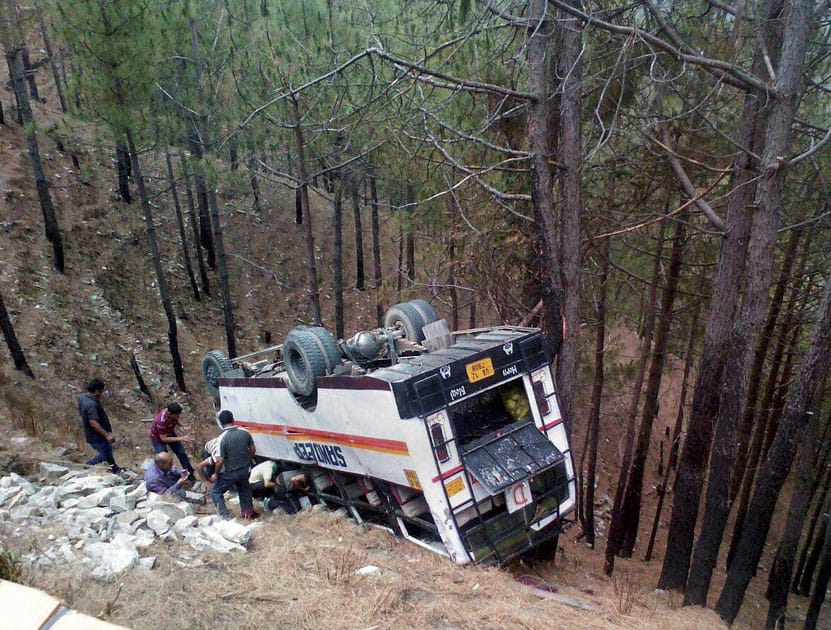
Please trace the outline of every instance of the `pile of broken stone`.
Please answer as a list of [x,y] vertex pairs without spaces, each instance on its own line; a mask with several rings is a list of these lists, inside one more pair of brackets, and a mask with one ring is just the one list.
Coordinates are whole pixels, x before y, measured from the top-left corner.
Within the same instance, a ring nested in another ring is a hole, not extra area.
[[151,550],[158,541],[182,541],[198,551],[226,553],[245,550],[250,546],[257,523],[246,526],[232,520],[222,520],[214,515],[195,515],[194,503],[204,502],[204,494],[188,493],[189,501],[171,502],[168,498],[146,491],[143,479],[128,471],[117,474],[105,474],[92,470],[74,470],[58,464],[40,462],[39,474],[26,477],[13,473],[0,477],[0,530],[11,536],[25,537],[33,543],[44,541],[40,548],[21,557],[22,561],[38,568],[56,564],[77,566],[88,571],[95,578],[106,581],[134,568],[152,569],[157,561]]

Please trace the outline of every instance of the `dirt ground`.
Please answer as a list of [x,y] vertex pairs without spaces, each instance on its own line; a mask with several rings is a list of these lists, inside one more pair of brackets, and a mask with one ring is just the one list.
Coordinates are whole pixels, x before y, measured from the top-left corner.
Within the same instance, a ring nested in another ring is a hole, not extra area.
[[[205,351],[225,347],[217,277],[212,273],[212,296],[194,299],[185,275],[170,196],[154,199],[155,220],[173,296],[188,392],[175,389],[166,340],[166,325],[147,248],[139,203],[125,205],[114,198],[115,174],[108,137],[95,128],[62,123],[50,81],[43,68],[37,73],[44,102],[35,104],[40,144],[66,244],[66,274],[54,272],[26,156],[22,131],[14,122],[13,99],[8,91],[0,93],[8,123],[0,126],[0,290],[36,379],[32,381],[13,369],[4,344],[0,348],[0,430],[6,435],[32,435],[38,439],[31,448],[12,454],[24,467],[38,460],[83,462],[89,455],[79,430],[73,398],[94,375],[106,379],[109,389],[104,401],[116,426],[119,464],[136,467],[150,452],[146,422],[164,403],[179,399],[198,444],[214,433],[213,408],[201,382],[199,366]],[[245,554],[213,557],[177,544],[155,544],[159,567],[148,573],[132,572],[113,583],[98,583],[64,569],[24,570],[24,578],[81,611],[134,628],[254,627],[437,628],[717,628],[721,623],[710,610],[680,607],[678,594],[655,593],[669,512],[665,508],[654,561],[620,560],[612,580],[602,574],[603,533],[594,551],[578,540],[579,526],[571,527],[561,538],[557,559],[499,569],[459,566],[381,531],[322,513],[269,516],[259,527],[252,550]],[[259,214],[252,211],[242,186],[229,185],[219,191],[230,260],[240,354],[280,341],[291,327],[311,319],[305,288],[301,227],[294,224],[294,197],[279,182],[261,181],[267,204]],[[604,409],[598,494],[601,499],[616,482],[630,367],[638,341],[622,330],[609,339],[617,363]],[[329,244],[332,207],[320,193],[312,200],[325,321],[333,321]],[[357,291],[347,276],[347,331],[355,331],[374,326],[376,290]],[[662,415],[653,432],[656,445],[673,422],[681,365],[670,371],[662,395]],[[765,611],[761,573],[753,586],[736,627],[758,628]],[[382,251],[392,270],[397,252],[397,228],[384,210]],[[644,502],[643,530],[650,525],[655,506],[656,460],[650,463]],[[535,594],[517,578],[573,599],[586,609]],[[8,549],[22,553],[37,545],[24,534],[2,540]],[[152,395],[141,394],[129,364],[132,352]],[[164,163],[152,152],[143,155],[148,174],[162,176]],[[581,452],[583,417],[572,418],[575,454]],[[386,303],[398,301],[389,279],[380,291]],[[354,571],[369,564],[380,567],[380,574],[361,577]],[[605,532],[605,504],[601,501],[598,520]],[[353,229],[349,212],[345,215],[344,235]],[[354,269],[354,252],[347,251],[348,269]],[[80,169],[72,165],[70,150],[78,156]],[[590,374],[581,376],[583,388],[589,385]]]

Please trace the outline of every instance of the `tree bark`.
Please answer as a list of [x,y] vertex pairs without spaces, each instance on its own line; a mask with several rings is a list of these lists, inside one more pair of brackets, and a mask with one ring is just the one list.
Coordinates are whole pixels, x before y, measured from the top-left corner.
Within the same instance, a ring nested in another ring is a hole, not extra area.
[[[44,221],[45,236],[52,245],[53,255],[53,265],[60,273],[64,273],[65,267],[63,237],[58,224],[56,211],[51,196],[39,149],[36,127],[25,83],[25,69],[23,61],[23,47],[21,43],[15,44],[8,42],[5,49],[12,85],[18,105],[18,114],[23,124],[28,156],[31,165],[33,177]],[[15,16],[15,3],[10,1],[6,11]]]
[[379,208],[377,186],[377,173],[373,164],[370,168],[369,179],[370,191],[371,226],[372,234],[373,270],[374,286],[376,294],[376,313],[378,326],[383,325],[384,313],[384,307],[381,292],[382,286],[382,270],[380,240],[380,231]]
[[528,70],[528,86],[534,97],[527,110],[527,130],[528,148],[531,155],[531,198],[542,251],[543,286],[541,291],[544,308],[543,328],[546,338],[546,349],[553,357],[558,354],[563,338],[562,326],[564,294],[561,271],[559,266],[561,258],[560,229],[554,210],[553,179],[552,167],[555,156],[554,144],[558,135],[554,123],[550,101],[553,51],[552,36],[555,28],[548,16],[548,5],[546,0],[528,0],[528,23],[526,51]]
[[363,232],[360,200],[358,180],[354,174],[350,177],[352,204],[354,221],[355,239],[356,275],[356,289],[362,292],[365,288],[365,272],[364,257]]
[[670,443],[668,460],[661,484],[658,490],[658,500],[647,546],[644,556],[644,561],[651,561],[653,552],[655,540],[672,471],[676,470],[677,455],[682,433],[689,378],[692,368],[699,313],[698,301],[697,301],[692,319],[686,352],[685,363],[677,412]]
[[125,203],[130,204],[132,200],[129,185],[129,180],[131,173],[131,163],[128,148],[125,144],[123,139],[117,139],[116,144],[116,154],[117,176],[119,195]]
[[[793,358],[791,353],[786,353],[789,342],[794,343],[800,327],[795,320],[796,305],[800,300],[801,293],[807,294],[809,290],[806,279],[801,290],[799,286],[793,287],[789,293],[789,297],[776,340],[769,373],[761,402],[755,430],[751,434],[747,451],[744,475],[739,488],[730,547],[727,558],[728,565],[732,562],[743,525],[759,463],[766,453],[765,445],[768,432],[775,434],[774,411],[774,401],[778,390],[786,390],[790,379],[791,366]],[[804,268],[808,251],[806,246],[799,267]]]
[[208,197],[213,241],[215,249],[217,268],[223,305],[224,324],[229,358],[237,356],[235,333],[235,320],[233,310],[233,301],[230,286],[226,252],[224,246],[223,227],[220,218],[215,189],[211,186],[208,190]]
[[136,183],[144,216],[146,233],[159,289],[160,297],[168,324],[168,344],[172,359],[175,380],[179,389],[183,392],[187,392],[181,358],[179,350],[176,319],[168,289],[167,280],[164,273],[157,241],[153,216],[148,194],[144,184],[137,151],[131,129],[124,129],[124,135],[131,162],[132,170],[135,174]]
[[[790,393],[786,409],[763,467],[759,474],[747,517],[733,562],[728,570],[726,581],[715,608],[716,612],[728,623],[732,623],[738,614],[747,587],[754,573],[764,546],[777,498],[790,469],[799,435],[811,417],[810,406],[815,393],[827,374],[831,357],[831,278],[826,278],[824,295],[819,309],[808,349]],[[801,6],[794,7],[789,24],[790,28],[801,27],[797,33],[806,33],[810,0],[802,0]],[[786,39],[785,48],[791,43]],[[794,33],[785,31],[793,37]]]
[[[812,13],[810,0],[794,0],[785,11],[786,16],[781,55],[777,67],[773,99],[765,125],[765,144],[761,157],[760,176],[754,201],[754,214],[749,247],[749,263],[741,311],[732,329],[728,355],[731,375],[722,388],[719,412],[710,463],[705,514],[700,537],[696,546],[685,597],[686,603],[706,605],[706,596],[730,510],[730,487],[736,455],[736,424],[743,415],[753,350],[763,321],[772,278],[776,234],[779,226],[779,210],[786,169],[780,157],[787,154],[793,120],[800,100],[800,84]],[[732,604],[726,604],[723,609],[727,615],[735,617]],[[782,18],[777,13],[777,25]]]
[[681,273],[683,251],[686,241],[685,224],[686,216],[680,216],[675,224],[675,233],[660,304],[660,312],[644,396],[640,428],[626,485],[626,492],[622,505],[621,521],[624,532],[621,550],[622,557],[631,557],[636,542],[640,520],[641,499],[647,458],[649,451],[653,425],[659,411],[659,394],[673,319],[673,310]]
[[581,21],[563,12],[556,21],[559,37],[557,72],[552,81],[559,79],[559,141],[557,149],[559,196],[561,212],[561,249],[558,264],[563,292],[563,321],[570,334],[563,338],[557,358],[557,373],[558,391],[560,395],[562,416],[567,420],[566,427],[569,432],[573,415],[577,384],[577,360],[580,325],[579,307],[582,260],[581,222],[583,213],[582,180],[583,149],[581,132],[582,116],[582,63],[584,52],[582,37],[583,26]]
[[622,459],[617,481],[605,554],[604,573],[608,576],[612,575],[614,568],[614,557],[622,554],[624,527],[622,506],[626,491],[627,478],[632,460],[637,416],[648,360],[651,352],[657,309],[657,291],[659,283],[665,237],[666,221],[660,221],[658,243],[654,257],[652,274],[647,301],[643,308],[643,324],[641,332],[642,336],[638,362],[638,372],[631,389],[631,398],[626,420],[624,453]]
[[332,174],[333,192],[333,288],[335,295],[335,320],[336,338],[340,339],[344,338],[344,285],[343,262],[343,200],[344,182],[340,173],[336,172]]
[[15,368],[34,380],[35,376],[29,366],[24,353],[17,338],[1,293],[0,295],[0,331],[3,335],[10,352]]
[[195,300],[200,301],[201,297],[196,279],[194,275],[180,202],[178,194],[178,190],[169,151],[165,150],[165,158],[169,184],[173,201],[182,250],[183,258],[187,274]]
[[581,472],[585,468],[584,497],[581,503],[583,514],[582,525],[587,544],[594,548],[596,534],[594,516],[596,473],[602,397],[605,375],[606,311],[610,254],[609,238],[603,240],[599,254],[600,260],[600,274],[598,279],[597,296],[595,309],[596,317],[596,327],[594,361],[594,373],[589,417],[586,440],[581,461]]
[[40,3],[35,3],[35,10],[37,15],[41,36],[43,40],[55,86],[62,112],[67,114],[68,108],[65,95],[64,86],[61,76],[59,67],[56,61],[54,49],[48,32],[48,28],[41,8]]
[[306,248],[307,286],[311,305],[313,322],[318,326],[322,325],[320,302],[314,246],[314,239],[312,227],[312,221],[309,204],[308,185],[308,176],[305,158],[305,142],[297,95],[292,92],[291,99],[294,119],[293,123],[297,154],[297,161],[301,190],[301,206],[304,218],[303,224],[305,236]]
[[[820,612],[823,604],[827,598],[827,591],[829,583],[831,579],[831,528],[828,528],[826,523],[826,531],[822,548],[822,560],[812,595],[810,600],[805,622],[803,626],[804,630],[814,630],[817,626]],[[825,521],[829,520],[828,510],[827,509],[823,517]]]
[[769,304],[765,325],[754,353],[753,363],[750,375],[746,406],[743,420],[738,433],[738,441],[737,456],[733,481],[731,488],[731,501],[735,498],[744,475],[753,428],[754,420],[757,416],[757,406],[764,366],[771,344],[793,265],[797,257],[795,253],[803,230],[796,229],[791,231],[773,297]]
[[189,180],[190,175],[184,168],[185,162],[183,158],[181,162],[185,176],[185,188],[189,223],[194,239],[194,249],[196,253],[197,265],[199,270],[202,293],[206,296],[210,296],[210,283],[206,267],[200,240],[200,234],[193,193]]
[[[716,418],[718,414],[720,393],[732,323],[738,298],[738,289],[744,269],[752,215],[751,202],[753,198],[756,173],[752,163],[752,156],[760,154],[764,145],[763,124],[767,98],[763,93],[749,91],[745,98],[743,117],[739,132],[739,146],[746,147],[733,162],[725,232],[717,265],[705,328],[703,348],[694,392],[689,424],[679,464],[665,556],[658,585],[662,589],[683,590],[686,585],[700,501]],[[754,62],[754,75],[767,76],[763,56],[757,52]],[[775,7],[768,7],[767,15],[775,16]],[[769,0],[769,5],[782,0]]]
[[414,186],[409,182],[406,187],[407,221],[407,229],[405,230],[406,278],[408,287],[412,286],[415,280],[415,193]]
[[[796,553],[808,509],[815,487],[811,487],[817,471],[814,466],[803,465],[799,467],[796,480],[792,492],[790,505],[784,529],[768,577],[768,584],[765,596],[769,601],[766,628],[776,628],[780,623],[784,626],[784,617],[786,612],[789,587]],[[817,446],[819,423],[815,423],[805,434],[800,450],[803,461],[807,461],[814,453]]]

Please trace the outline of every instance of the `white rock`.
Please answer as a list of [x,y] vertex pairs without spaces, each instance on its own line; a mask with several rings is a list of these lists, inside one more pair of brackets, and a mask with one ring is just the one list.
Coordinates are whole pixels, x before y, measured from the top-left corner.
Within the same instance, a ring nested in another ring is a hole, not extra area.
[[84,546],[84,551],[87,557],[96,565],[92,572],[92,576],[103,581],[109,581],[118,575],[134,567],[138,562],[138,552],[134,549],[127,549],[113,543],[92,542]]
[[108,507],[110,501],[114,494],[113,488],[107,487],[103,487],[87,496],[80,499],[78,506],[79,508]]
[[69,472],[69,468],[64,466],[47,462],[39,462],[39,471],[41,475],[47,479],[57,479]]
[[149,529],[139,529],[134,532],[134,543],[136,548],[145,549],[152,545],[155,541],[155,536]]
[[139,514],[134,510],[128,510],[116,514],[115,519],[117,523],[124,525],[129,525],[135,521],[139,518]]
[[[19,495],[22,495],[21,489],[16,486],[10,486],[8,487],[3,487],[0,491],[0,506],[9,505],[11,504],[13,499]],[[8,479],[6,476],[2,479]],[[15,502],[15,504],[20,501],[19,500]]]
[[243,546],[248,547],[253,539],[253,533],[247,527],[232,520],[219,520],[213,523],[211,527],[225,538],[232,542]]
[[162,502],[154,505],[154,510],[163,512],[169,517],[171,521],[175,522],[187,516],[191,513],[180,507],[188,504],[177,504]]
[[183,531],[189,528],[195,527],[197,523],[197,517],[193,515],[188,515],[181,519],[176,522],[173,527],[174,531],[181,533]]
[[155,568],[157,558],[155,556],[141,557],[138,562],[137,568],[142,570],[149,571]]
[[147,526],[158,535],[162,535],[169,530],[175,521],[168,516],[163,510],[153,510],[147,517]]
[[136,498],[127,496],[126,494],[122,495],[115,494],[109,498],[109,508],[116,513],[121,513],[131,511],[135,508],[136,502]]
[[229,553],[235,550],[239,550],[244,551],[244,548],[231,542],[214,530],[210,529],[191,528],[185,531],[184,536],[185,542],[198,551],[206,551],[218,553]]
[[198,519],[198,526],[201,528],[210,527],[214,522],[218,520],[218,516],[214,515],[208,515],[210,516],[205,516]]
[[374,565],[366,565],[356,570],[354,574],[361,576],[373,576],[380,575],[381,571],[380,568]]

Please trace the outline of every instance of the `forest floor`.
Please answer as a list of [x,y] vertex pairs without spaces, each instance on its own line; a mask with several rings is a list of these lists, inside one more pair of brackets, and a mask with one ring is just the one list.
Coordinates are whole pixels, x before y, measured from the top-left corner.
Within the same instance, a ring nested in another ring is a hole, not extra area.
[[[58,566],[46,569],[23,568],[24,581],[47,591],[79,610],[133,628],[243,627],[448,628],[713,628],[722,625],[712,611],[681,606],[678,593],[655,593],[670,508],[664,509],[653,561],[618,560],[612,579],[602,573],[609,490],[616,482],[637,339],[621,329],[610,338],[610,389],[604,404],[597,509],[600,533],[596,550],[580,541],[578,524],[562,535],[556,559],[516,564],[506,569],[461,567],[381,531],[320,513],[267,516],[246,554],[223,556],[200,554],[178,543],[157,544],[158,567],[150,573],[131,572],[111,584],[96,582]],[[214,433],[212,404],[201,382],[199,363],[207,350],[225,346],[217,277],[211,273],[212,295],[196,300],[185,275],[172,206],[167,195],[154,199],[155,220],[176,309],[180,345],[189,393],[176,390],[166,342],[166,325],[147,248],[140,203],[123,204],[114,197],[116,176],[108,137],[93,127],[64,126],[43,70],[39,76],[44,103],[34,103],[41,148],[66,245],[66,274],[54,272],[35,190],[31,180],[21,128],[14,123],[10,93],[0,93],[7,119],[0,131],[0,290],[36,379],[32,380],[14,370],[3,343],[0,354],[0,430],[5,436],[28,435],[38,438],[11,457],[26,471],[39,460],[83,462],[89,455],[78,426],[74,398],[92,376],[106,379],[109,388],[104,403],[114,421],[120,464],[136,468],[151,453],[145,421],[167,402],[179,399],[198,444]],[[294,224],[294,194],[276,181],[262,181],[266,207],[254,213],[241,183],[220,190],[234,297],[238,348],[241,354],[278,341],[294,326],[311,320],[306,291],[301,228]],[[325,321],[333,321],[330,246],[331,205],[322,192],[312,197]],[[356,291],[353,271],[346,297],[347,332],[374,327],[376,290]],[[674,421],[681,366],[669,371],[662,394],[662,414],[653,435],[656,446]],[[755,579],[736,627],[759,628],[765,617],[764,572]],[[644,497],[642,530],[647,531],[656,508],[657,454],[651,459]],[[517,580],[518,575],[554,588],[587,608],[536,595]],[[386,213],[381,248],[389,269],[395,268],[397,230]],[[36,550],[37,540],[1,532],[3,545],[15,555]],[[133,353],[152,396],[141,393],[128,361]],[[574,454],[581,453],[583,416],[572,419]],[[149,152],[142,157],[151,176],[163,174],[160,157]],[[377,576],[357,577],[355,570],[370,563],[382,569]],[[388,282],[379,290],[385,303],[400,301]],[[354,245],[346,238],[346,262],[354,269]],[[416,286],[404,299],[424,296]],[[80,169],[72,166],[70,150],[79,157]],[[590,386],[590,374],[581,376],[581,387]],[[343,233],[354,228],[347,215]],[[714,595],[722,575],[714,576]]]

